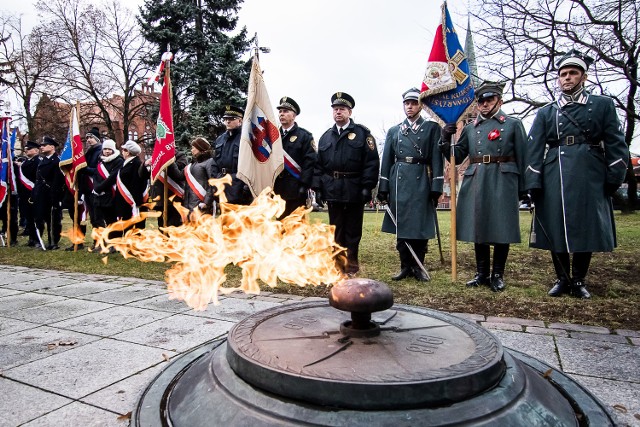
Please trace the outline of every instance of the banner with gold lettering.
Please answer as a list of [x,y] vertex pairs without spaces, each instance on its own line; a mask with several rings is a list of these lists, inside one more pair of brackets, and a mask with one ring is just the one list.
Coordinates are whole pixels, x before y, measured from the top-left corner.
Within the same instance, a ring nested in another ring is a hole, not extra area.
[[422,85],[420,99],[423,104],[423,108],[427,111],[442,125],[446,123],[455,123],[466,113],[471,109],[474,103],[474,91],[468,61],[460,43],[447,8],[446,0],[442,5],[442,20],[437,29]]

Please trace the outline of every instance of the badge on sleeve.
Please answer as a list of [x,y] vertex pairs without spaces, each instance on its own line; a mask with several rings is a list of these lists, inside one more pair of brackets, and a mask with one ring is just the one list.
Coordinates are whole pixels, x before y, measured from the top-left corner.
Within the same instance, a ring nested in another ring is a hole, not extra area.
[[373,151],[375,150],[375,142],[373,137],[372,136],[368,136],[366,139],[367,144],[370,150]]

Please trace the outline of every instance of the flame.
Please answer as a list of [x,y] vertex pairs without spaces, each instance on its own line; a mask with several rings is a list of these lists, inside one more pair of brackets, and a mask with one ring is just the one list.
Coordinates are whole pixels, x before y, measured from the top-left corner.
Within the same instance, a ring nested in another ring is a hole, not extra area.
[[61,236],[65,236],[66,237],[70,240],[72,244],[76,245],[83,244],[85,239],[85,235],[84,234],[80,229],[79,227],[73,227],[68,230],[63,232],[61,232]]
[[[143,261],[166,262],[176,263],[166,273],[170,298],[183,300],[191,307],[197,310],[205,310],[209,302],[218,303],[218,292],[227,293],[238,290],[253,294],[260,293],[259,280],[271,287],[277,286],[278,281],[301,286],[309,285],[332,284],[345,278],[339,265],[344,255],[345,249],[336,244],[334,238],[334,227],[318,222],[310,224],[307,218],[310,209],[299,208],[283,220],[275,220],[284,210],[286,202],[267,188],[248,207],[227,203],[223,191],[224,185],[232,181],[228,175],[220,179],[209,180],[217,189],[216,194],[221,201],[221,215],[217,217],[195,211],[191,214],[190,221],[180,226],[142,229],[127,229],[137,222],[156,213],[144,212],[140,216],[127,221],[119,221],[107,227],[94,229],[91,235],[102,248],[102,253],[108,253],[110,248],[114,248],[126,258],[133,257]],[[225,267],[231,263],[242,268],[242,278],[238,287],[222,287],[226,280]],[[122,237],[109,237],[110,232],[127,230]],[[184,219],[189,211],[176,205]]]

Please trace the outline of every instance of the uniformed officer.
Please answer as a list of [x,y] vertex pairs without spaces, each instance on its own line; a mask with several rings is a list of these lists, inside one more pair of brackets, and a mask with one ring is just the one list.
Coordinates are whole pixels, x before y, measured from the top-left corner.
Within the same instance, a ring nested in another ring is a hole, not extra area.
[[38,244],[37,234],[35,229],[34,210],[34,202],[32,194],[36,180],[36,174],[38,166],[40,162],[39,151],[40,146],[36,143],[32,141],[26,141],[24,150],[25,158],[18,162],[19,167],[17,177],[18,197],[21,211],[25,218],[25,230],[28,236],[28,241],[27,246],[33,247]]
[[[485,81],[475,91],[478,115],[474,122],[464,127],[457,143],[454,147],[456,165],[469,156],[470,163],[464,174],[457,203],[457,217],[456,221],[457,239],[461,241],[473,242],[476,260],[476,276],[466,284],[471,287],[488,284],[493,292],[505,290],[504,272],[510,244],[520,242],[519,207],[519,196],[524,196],[524,170],[526,166],[526,133],[521,121],[505,114],[501,109],[504,83]],[[443,128],[441,147],[444,154],[449,158],[451,146],[451,137],[456,131],[456,124],[448,124]],[[494,246],[492,271],[490,271],[490,245]]]
[[277,108],[279,113],[280,129],[285,159],[285,169],[277,176],[274,186],[274,192],[284,199],[286,203],[285,210],[280,218],[287,216],[297,208],[306,205],[308,197],[308,191],[312,184],[314,169],[317,158],[315,144],[312,134],[299,126],[295,120],[300,113],[300,108],[297,102],[289,97],[282,97]]
[[313,186],[317,199],[327,201],[330,224],[335,226],[335,239],[338,244],[347,248],[347,264],[343,270],[349,275],[355,275],[359,270],[358,253],[359,245],[362,235],[364,204],[370,202],[372,191],[378,181],[379,157],[375,141],[368,128],[355,122],[350,118],[355,104],[354,100],[348,93],[338,92],[331,97],[331,103],[335,125],[328,129],[321,137],[318,144],[318,157],[314,173]]
[[406,119],[401,123],[391,128],[387,134],[381,162],[380,178],[378,188],[378,199],[383,203],[388,203],[394,219],[387,212],[382,225],[382,231],[397,234],[397,247],[400,257],[401,271],[391,279],[399,280],[412,276],[421,281],[428,281],[429,278],[414,258],[409,248],[410,245],[420,262],[424,262],[428,241],[435,236],[436,206],[442,191],[444,181],[442,156],[439,150],[440,128],[437,123],[425,120],[421,115],[420,91],[416,88],[411,88],[402,95]]
[[573,48],[558,61],[558,81],[562,92],[558,98],[538,111],[529,134],[528,155],[529,164],[526,170],[526,188],[530,190],[535,206],[535,212],[530,247],[550,250],[557,278],[548,295],[555,297],[567,293],[579,298],[590,298],[585,282],[593,252],[611,252],[616,245],[615,229],[611,197],[624,180],[629,154],[612,99],[608,97],[589,93],[584,86],[587,79],[587,70],[593,59]]
[[217,138],[214,144],[214,159],[219,169],[218,178],[230,173],[232,180],[232,184],[225,187],[225,194],[228,202],[234,204],[247,205],[251,203],[253,199],[250,189],[244,182],[237,177],[238,162],[240,143],[242,122],[244,114],[244,110],[238,106],[227,105],[223,117],[224,124],[226,129],[224,133]]
[[62,215],[61,202],[64,189],[64,176],[59,167],[59,157],[55,150],[58,144],[52,137],[45,136],[40,146],[40,162],[37,168],[35,184],[32,197],[35,205],[35,218],[36,226],[41,236],[43,235],[45,223],[47,227],[47,235],[48,241],[47,250],[52,250],[59,249],[59,244],[62,228]]

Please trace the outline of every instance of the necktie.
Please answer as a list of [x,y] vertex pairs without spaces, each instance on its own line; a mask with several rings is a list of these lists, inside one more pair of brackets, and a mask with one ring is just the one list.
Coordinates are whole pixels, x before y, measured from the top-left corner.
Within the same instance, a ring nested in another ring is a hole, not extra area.
[[343,129],[340,127],[338,127],[338,134],[340,135]]
[[288,130],[283,130],[283,137],[286,137],[288,133]]

